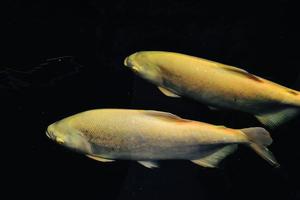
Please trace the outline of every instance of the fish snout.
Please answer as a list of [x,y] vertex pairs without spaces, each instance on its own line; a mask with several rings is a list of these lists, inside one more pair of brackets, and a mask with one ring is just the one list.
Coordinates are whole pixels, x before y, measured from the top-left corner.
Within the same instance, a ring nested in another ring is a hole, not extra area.
[[134,73],[137,73],[138,72],[138,68],[134,62],[132,56],[133,55],[126,57],[124,61],[124,65],[131,69]]
[[51,125],[47,127],[46,131],[45,131],[48,138],[54,140],[55,138],[53,131],[53,130],[52,126],[54,125]]
[[126,57],[124,61],[124,65],[130,68],[133,68],[134,66],[131,56],[127,56],[129,57]]
[[49,130],[49,126],[46,131],[46,134],[48,138],[58,143],[59,144],[64,144],[65,142],[63,138],[60,137],[62,136],[57,136],[53,131]]
[[128,67],[130,67],[129,64],[129,57],[126,57],[124,61],[124,65]]
[[51,139],[51,137],[47,129],[45,130],[47,131],[45,131],[48,138]]

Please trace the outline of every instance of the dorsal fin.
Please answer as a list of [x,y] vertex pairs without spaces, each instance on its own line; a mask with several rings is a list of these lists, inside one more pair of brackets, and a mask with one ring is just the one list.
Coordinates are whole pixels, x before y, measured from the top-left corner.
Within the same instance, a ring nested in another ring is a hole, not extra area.
[[157,118],[162,118],[160,119],[167,120],[177,122],[194,122],[191,120],[184,119],[178,116],[171,113],[158,111],[150,110],[146,110],[144,113],[145,115]]
[[160,111],[150,110],[145,110],[145,112],[144,110],[145,114],[150,116],[157,117],[163,117],[177,119],[183,119],[178,116],[174,114],[167,112]]
[[236,67],[228,65],[223,64],[219,64],[219,68],[220,67],[226,70],[238,71],[246,73],[250,73],[249,72],[243,69]]
[[263,82],[264,81],[260,78],[250,73],[245,70],[235,67],[226,65],[223,65],[221,66],[224,70],[238,74],[249,79],[259,82]]

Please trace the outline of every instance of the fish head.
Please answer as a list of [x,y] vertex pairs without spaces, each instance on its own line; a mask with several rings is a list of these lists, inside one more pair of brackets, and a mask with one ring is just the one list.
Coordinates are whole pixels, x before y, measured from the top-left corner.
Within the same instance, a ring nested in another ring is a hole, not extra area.
[[74,129],[67,125],[67,123],[63,120],[49,125],[46,131],[46,134],[50,139],[59,144],[74,150],[84,153],[91,153],[90,149],[91,149],[90,145],[84,135],[80,132],[75,129]]
[[146,52],[138,52],[131,55],[127,57],[124,61],[124,65],[134,72],[136,74],[145,79],[149,81],[157,84],[161,84],[162,80],[160,66],[156,63],[155,58],[151,52],[150,52],[144,51]]

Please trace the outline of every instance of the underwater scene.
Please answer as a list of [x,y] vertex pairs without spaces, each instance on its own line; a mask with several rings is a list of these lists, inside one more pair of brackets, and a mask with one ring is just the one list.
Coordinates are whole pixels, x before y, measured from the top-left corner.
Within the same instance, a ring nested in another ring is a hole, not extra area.
[[224,199],[300,199],[299,168],[300,153],[298,149],[300,121],[300,70],[298,58],[299,35],[297,6],[290,1],[278,1],[271,4],[259,4],[243,2],[236,4],[192,0],[188,1],[92,1],[44,1],[38,2],[6,1],[3,28],[0,76],[1,99],[3,103],[2,113],[5,172],[8,176],[6,187],[18,190],[10,196],[19,195],[33,199],[56,198],[109,199],[113,200],[158,199],[201,199],[205,200]]

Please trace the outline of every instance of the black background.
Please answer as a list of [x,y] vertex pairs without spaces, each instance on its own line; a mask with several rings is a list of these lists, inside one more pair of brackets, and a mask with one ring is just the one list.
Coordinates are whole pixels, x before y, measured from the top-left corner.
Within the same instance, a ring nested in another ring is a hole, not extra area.
[[279,1],[268,4],[240,3],[232,4],[209,1],[125,1],[49,1],[33,2],[14,0],[2,5],[1,44],[0,72],[2,140],[3,171],[8,177],[4,184],[15,191],[9,194],[38,199],[50,198],[119,199],[269,199],[300,199],[299,177],[299,119],[295,119],[275,130],[271,131],[274,142],[270,148],[281,164],[281,168],[274,169],[247,147],[240,147],[238,151],[224,160],[218,170],[206,169],[186,161],[162,161],[160,169],[150,170],[130,161],[120,161],[112,163],[99,163],[57,145],[47,139],[44,132],[48,125],[67,116],[86,110],[97,108],[136,108],[168,111],[183,117],[236,128],[242,128],[252,126],[261,126],[254,117],[244,113],[229,111],[210,111],[206,106],[184,98],[176,99],[165,97],[152,85],[136,77],[122,65],[125,57],[137,51],[146,50],[164,50],[184,53],[244,68],[255,74],[292,88],[299,89],[299,58],[298,7],[290,1]]

